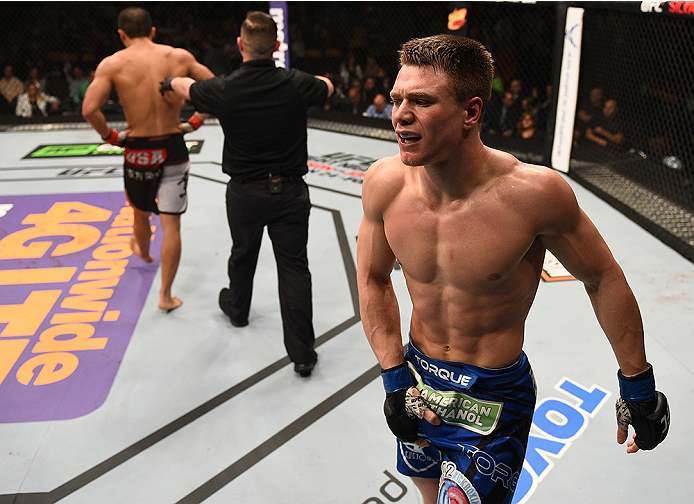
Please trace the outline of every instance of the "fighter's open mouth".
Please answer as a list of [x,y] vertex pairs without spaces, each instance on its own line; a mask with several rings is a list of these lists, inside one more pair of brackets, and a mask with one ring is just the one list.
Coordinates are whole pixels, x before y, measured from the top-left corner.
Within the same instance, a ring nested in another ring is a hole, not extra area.
[[411,133],[401,133],[398,135],[400,139],[406,143],[415,142],[421,140],[422,137],[415,135]]

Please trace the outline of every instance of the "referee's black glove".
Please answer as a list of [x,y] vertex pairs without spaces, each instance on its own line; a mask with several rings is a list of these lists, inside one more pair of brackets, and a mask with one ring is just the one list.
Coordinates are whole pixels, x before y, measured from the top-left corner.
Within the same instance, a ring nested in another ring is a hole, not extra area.
[[173,89],[171,85],[173,78],[169,77],[160,82],[160,93],[163,97],[165,92],[169,91],[173,91]]

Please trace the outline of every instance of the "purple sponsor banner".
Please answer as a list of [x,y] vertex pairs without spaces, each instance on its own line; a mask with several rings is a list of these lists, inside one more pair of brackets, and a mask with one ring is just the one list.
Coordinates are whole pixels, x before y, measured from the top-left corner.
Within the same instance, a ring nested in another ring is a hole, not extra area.
[[104,402],[112,385],[158,268],[161,237],[158,218],[151,219],[155,230],[151,249],[156,261],[148,265],[131,253],[132,213],[122,191],[113,193],[14,196],[0,196],[0,423],[57,420],[75,418],[93,411]]
[[273,53],[273,58],[277,67],[290,69],[289,33],[288,12],[287,1],[269,1],[269,13],[277,24],[277,37],[280,42],[280,45],[277,51]]

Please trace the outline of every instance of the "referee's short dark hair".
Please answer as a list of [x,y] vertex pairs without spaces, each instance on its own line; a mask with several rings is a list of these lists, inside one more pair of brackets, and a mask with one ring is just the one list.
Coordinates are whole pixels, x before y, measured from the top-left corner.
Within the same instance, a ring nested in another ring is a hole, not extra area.
[[274,52],[277,35],[277,26],[273,18],[267,13],[260,11],[249,11],[241,26],[240,32],[245,48],[256,54],[261,55]]

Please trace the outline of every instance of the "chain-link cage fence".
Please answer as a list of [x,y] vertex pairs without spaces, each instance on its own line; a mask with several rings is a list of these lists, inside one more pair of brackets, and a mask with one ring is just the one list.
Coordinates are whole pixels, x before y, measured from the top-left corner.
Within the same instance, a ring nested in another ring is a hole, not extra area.
[[[289,66],[332,77],[338,89],[326,107],[332,120],[351,122],[364,116],[378,94],[383,94],[386,99],[397,73],[398,50],[402,43],[412,38],[447,32],[474,37],[483,42],[493,54],[497,67],[494,96],[485,118],[484,133],[492,144],[505,144],[521,153],[533,151],[537,162],[547,121],[548,87],[551,78],[556,9],[553,3],[530,5],[515,3],[481,2],[410,2],[396,6],[390,2],[287,2]],[[1,121],[5,123],[40,121],[80,121],[80,100],[90,73],[102,59],[122,47],[116,29],[117,14],[129,4],[121,2],[72,3],[68,2],[5,2],[0,43],[3,67],[10,66],[21,85],[5,94]],[[228,74],[241,64],[236,44],[240,24],[249,10],[268,10],[269,2],[145,2],[140,4],[149,10],[157,30],[156,42],[187,48],[216,74]],[[33,78],[45,94],[59,98],[59,105],[46,107],[47,117],[15,118],[17,93]],[[531,132],[519,135],[520,119],[525,111],[532,116]],[[119,111],[116,93],[106,108],[107,113]],[[512,93],[512,105],[504,105],[505,92]],[[389,128],[388,120],[369,124]]]
[[[248,10],[268,10],[268,2],[143,2],[138,4],[122,2],[3,2],[2,27],[0,31],[0,57],[7,80],[8,66],[20,85],[1,84],[0,119],[4,124],[13,123],[81,121],[80,102],[90,78],[90,74],[103,58],[123,48],[117,32],[117,16],[122,9],[132,5],[142,6],[150,12],[157,31],[155,42],[186,48],[216,73],[227,73],[241,65],[235,41],[241,24]],[[34,81],[51,103],[43,110],[25,110],[22,117],[16,118],[17,90],[27,87],[30,81]],[[120,112],[116,93],[103,110],[107,113]],[[53,104],[53,97],[57,99],[57,105]]]
[[[636,180],[694,210],[694,19],[588,9],[585,13],[580,89],[583,98],[578,110],[587,110],[596,117],[587,122],[583,137],[578,139],[574,155],[578,159],[605,159],[609,165],[622,174]],[[589,131],[599,127],[618,136],[612,138]],[[576,120],[577,125],[584,123],[580,113]],[[592,105],[590,98],[591,92],[598,105]]]
[[[318,3],[290,2],[288,11],[292,31],[290,35],[293,63],[312,72],[330,75],[338,89],[330,101],[328,113],[321,116],[348,123],[377,124],[356,120],[364,115],[379,93],[387,96],[397,74],[398,51],[402,43],[413,38],[442,33],[451,33],[471,37],[481,41],[492,52],[496,65],[493,99],[488,106],[482,133],[486,143],[513,151],[523,158],[541,162],[550,100],[555,28],[556,5],[552,3],[530,5],[517,3],[479,2],[413,2],[395,8],[391,2],[326,2]],[[531,119],[520,124],[524,113]],[[509,94],[508,102],[504,103],[505,92]],[[383,128],[390,127],[386,120]]]
[[660,12],[642,12],[638,4],[608,9],[591,3],[584,13],[578,111],[575,120],[575,136],[572,156],[571,175],[632,213],[658,236],[680,249],[688,247],[685,255],[693,256],[691,249],[694,244],[694,108],[694,12],[672,14],[665,2],[651,5]]

